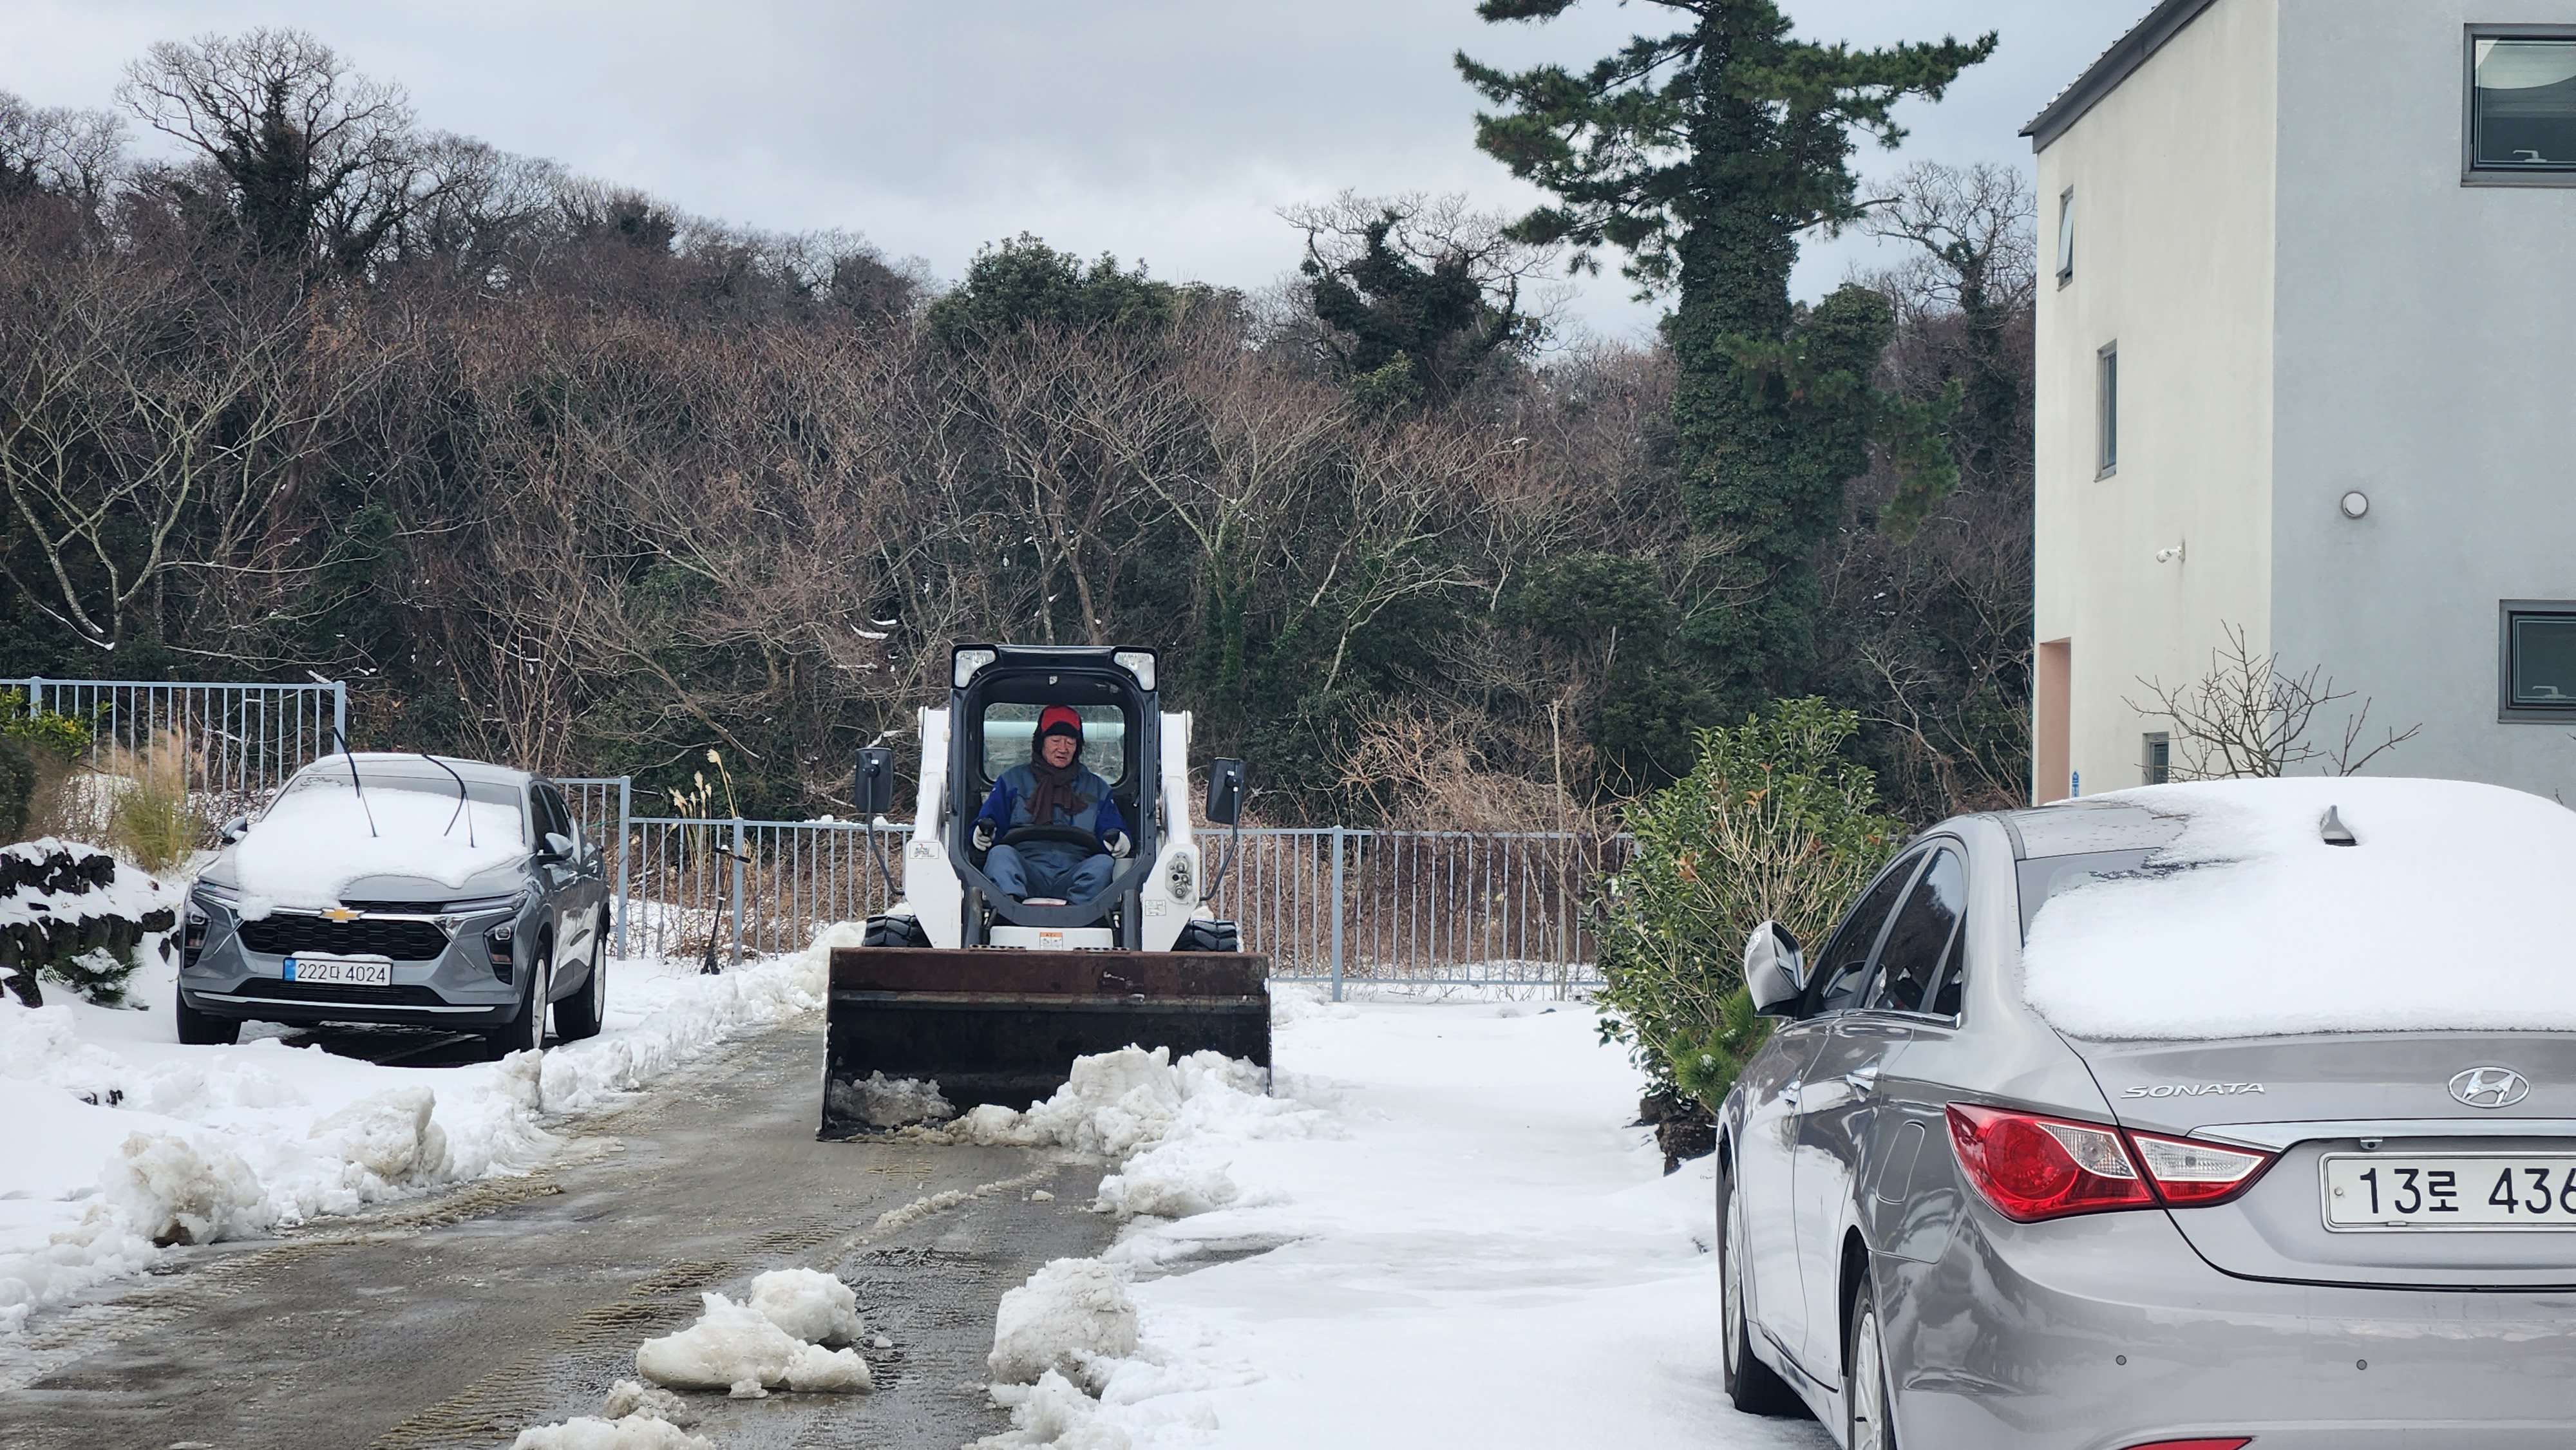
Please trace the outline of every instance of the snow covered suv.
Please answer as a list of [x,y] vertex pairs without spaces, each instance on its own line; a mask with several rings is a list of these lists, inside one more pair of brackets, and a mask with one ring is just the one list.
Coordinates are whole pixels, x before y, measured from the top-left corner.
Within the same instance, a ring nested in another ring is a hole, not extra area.
[[580,1039],[598,1032],[604,1008],[608,902],[600,851],[581,840],[559,788],[545,779],[495,765],[418,754],[362,753],[328,757],[291,777],[258,821],[237,820],[225,829],[227,846],[191,889],[186,910],[176,1016],[183,1043],[236,1042],[242,1021],[396,1023],[483,1031],[499,1052],[541,1046],[550,1005],[559,1037]]

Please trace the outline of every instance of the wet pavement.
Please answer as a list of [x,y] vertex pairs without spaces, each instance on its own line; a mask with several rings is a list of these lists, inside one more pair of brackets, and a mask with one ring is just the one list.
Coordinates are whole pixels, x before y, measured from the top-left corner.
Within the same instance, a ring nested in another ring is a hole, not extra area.
[[[549,1168],[301,1228],[285,1238],[181,1250],[153,1276],[41,1316],[13,1340],[0,1340],[0,1442],[16,1449],[336,1450],[507,1446],[521,1427],[595,1413],[614,1379],[632,1378],[635,1346],[693,1321],[704,1289],[741,1295],[754,1273],[792,1265],[825,1269],[852,1284],[871,1332],[891,1338],[891,1349],[862,1346],[878,1385],[873,1395],[688,1396],[700,1433],[722,1446],[956,1447],[1007,1425],[983,1392],[995,1303],[1049,1258],[1098,1253],[1111,1236],[1108,1220],[1087,1211],[1101,1169],[1048,1151],[814,1140],[822,1059],[819,1016],[723,1046],[636,1099],[595,1117],[550,1125],[567,1141]],[[878,1232],[880,1216],[954,1189],[966,1200]],[[397,1060],[442,1062],[465,1045],[431,1043]]]

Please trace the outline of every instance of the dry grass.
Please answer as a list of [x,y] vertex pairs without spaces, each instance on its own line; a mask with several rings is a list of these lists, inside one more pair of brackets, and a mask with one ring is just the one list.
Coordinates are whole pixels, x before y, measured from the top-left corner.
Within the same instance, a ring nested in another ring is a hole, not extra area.
[[114,778],[106,803],[104,836],[110,848],[146,871],[159,875],[187,862],[207,835],[209,824],[190,802],[191,757],[186,737],[176,732],[157,732],[140,749],[110,748],[103,761],[104,773]]

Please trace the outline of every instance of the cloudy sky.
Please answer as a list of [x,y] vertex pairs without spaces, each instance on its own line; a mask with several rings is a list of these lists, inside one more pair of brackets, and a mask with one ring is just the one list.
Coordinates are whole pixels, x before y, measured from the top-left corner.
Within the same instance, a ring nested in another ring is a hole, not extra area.
[[[983,241],[1031,230],[1061,248],[1145,259],[1160,276],[1260,287],[1294,266],[1297,238],[1277,209],[1338,193],[1459,192],[1486,209],[1521,209],[1535,197],[1471,144],[1473,97],[1450,63],[1460,47],[1491,63],[1588,62],[1636,31],[1669,31],[1671,12],[1646,0],[1587,0],[1556,23],[1484,26],[1468,0],[956,0],[903,4],[882,0],[411,0],[0,0],[0,86],[40,104],[108,106],[121,67],[154,41],[273,24],[309,29],[367,73],[407,86],[422,122],[649,191],[686,209],[765,229],[847,228],[954,279]],[[2002,48],[1937,106],[1911,106],[1904,150],[1862,155],[1864,174],[1891,171],[1916,158],[2029,165],[2019,127],[2150,6],[2150,0],[1789,0],[1801,34],[1865,44],[2000,31]],[[1594,332],[1629,336],[1651,323],[1614,274],[1582,286],[1569,310]],[[1797,283],[1810,296],[1837,282],[1869,244],[1849,238],[1808,247]]]

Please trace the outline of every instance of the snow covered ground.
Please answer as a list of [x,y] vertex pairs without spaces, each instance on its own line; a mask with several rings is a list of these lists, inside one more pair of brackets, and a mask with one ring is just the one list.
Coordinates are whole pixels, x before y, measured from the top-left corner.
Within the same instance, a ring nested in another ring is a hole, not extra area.
[[[1132,1352],[1100,1270],[1050,1266],[1018,1305],[1005,1301],[995,1369],[1002,1380],[1036,1378],[1032,1326],[1055,1297],[1073,1335],[1086,1314],[1117,1353],[1070,1340],[1063,1373],[997,1389],[1021,1427],[999,1444],[1087,1450],[1376,1444],[1560,1450],[1564,1445],[1814,1447],[1830,1443],[1813,1422],[1763,1420],[1734,1413],[1719,1390],[1717,1277],[1711,1248],[1712,1182],[1704,1160],[1666,1178],[1648,1129],[1632,1129],[1639,1080],[1618,1049],[1599,1046],[1592,1011],[1579,1004],[1473,1001],[1324,1004],[1281,988],[1274,1097],[1249,1099],[1187,1064],[1168,1069],[1183,1100],[1159,1129],[1145,1094],[1094,1107],[1085,1120],[1092,1141],[1126,1162],[1102,1188],[1106,1208],[1156,1207],[1183,1217],[1134,1216],[1100,1267],[1127,1273],[1136,1329]],[[1145,1147],[1128,1157],[1117,1144],[1141,1122]],[[1062,1102],[1026,1118],[1063,1128]]]
[[253,1028],[238,1047],[178,1045],[170,1008],[175,970],[150,950],[131,987],[143,1011],[97,1008],[58,988],[34,1011],[0,993],[0,1334],[20,1328],[33,1310],[154,1262],[165,1243],[241,1238],[444,1184],[531,1167],[555,1147],[546,1120],[600,1105],[731,1037],[821,1005],[828,946],[857,943],[857,927],[841,927],[810,952],[703,977],[694,962],[622,961],[611,964],[606,1026],[597,1038],[491,1063],[437,1070],[380,1065],[284,1045],[277,1029]]

